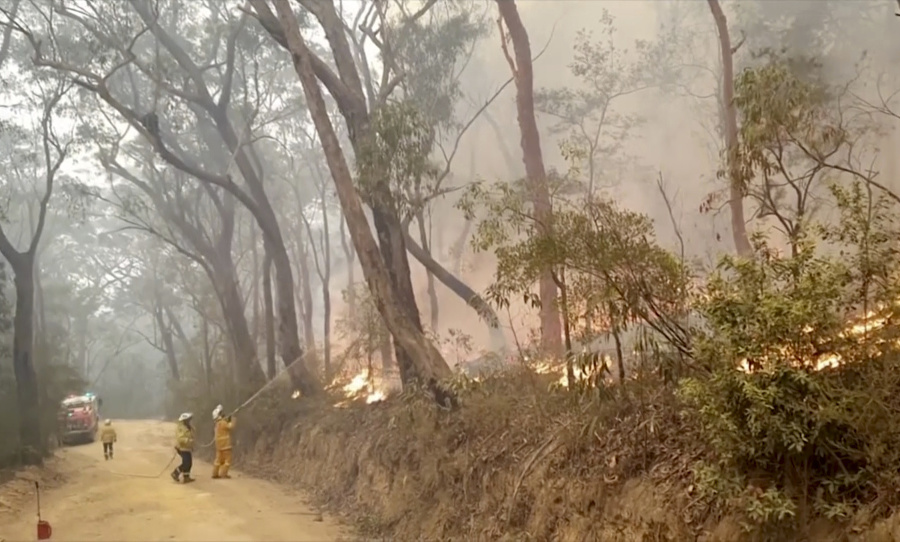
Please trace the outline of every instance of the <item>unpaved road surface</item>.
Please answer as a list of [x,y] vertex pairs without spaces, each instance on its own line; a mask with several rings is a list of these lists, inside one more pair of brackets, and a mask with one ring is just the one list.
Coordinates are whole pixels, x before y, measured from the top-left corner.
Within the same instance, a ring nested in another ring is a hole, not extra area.
[[[114,422],[118,435],[114,460],[104,461],[100,442],[62,449],[55,464],[65,481],[58,487],[42,490],[42,517],[51,523],[53,531],[52,541],[182,541],[186,542],[263,541],[322,542],[346,539],[348,533],[335,522],[320,516],[297,495],[280,486],[243,475],[239,470],[231,470],[232,479],[211,480],[211,465],[195,459],[192,471],[198,481],[185,485],[176,483],[168,476],[175,463],[154,479],[174,452],[172,445],[174,430],[172,424],[156,421]],[[33,498],[26,500],[20,496],[19,511],[0,515],[0,542],[36,540],[36,510]]]

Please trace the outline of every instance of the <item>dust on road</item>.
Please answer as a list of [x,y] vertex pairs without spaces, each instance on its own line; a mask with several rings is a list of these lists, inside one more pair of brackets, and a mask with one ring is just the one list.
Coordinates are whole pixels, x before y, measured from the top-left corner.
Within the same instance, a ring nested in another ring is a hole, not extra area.
[[[175,483],[169,476],[170,467],[161,476],[154,478],[173,455],[174,425],[157,421],[114,422],[118,435],[114,460],[104,461],[100,442],[66,448],[59,452],[59,467],[67,482],[60,487],[42,491],[42,516],[53,525],[53,541],[236,541],[288,541],[325,542],[345,539],[348,532],[326,516],[323,520],[297,495],[278,485],[242,475],[239,469],[231,471],[232,479],[212,480],[210,464],[195,459],[192,471],[198,481],[187,485]],[[26,503],[17,514],[0,514],[0,542],[35,540],[36,515],[33,503]],[[124,476],[113,472],[136,474],[146,477]]]

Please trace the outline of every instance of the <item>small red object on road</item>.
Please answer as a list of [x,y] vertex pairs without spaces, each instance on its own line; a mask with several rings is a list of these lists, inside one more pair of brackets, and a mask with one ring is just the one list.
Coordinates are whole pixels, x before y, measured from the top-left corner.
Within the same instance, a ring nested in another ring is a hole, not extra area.
[[40,493],[39,482],[35,481],[37,504],[37,540],[46,540],[51,538],[52,530],[50,523],[41,518]]

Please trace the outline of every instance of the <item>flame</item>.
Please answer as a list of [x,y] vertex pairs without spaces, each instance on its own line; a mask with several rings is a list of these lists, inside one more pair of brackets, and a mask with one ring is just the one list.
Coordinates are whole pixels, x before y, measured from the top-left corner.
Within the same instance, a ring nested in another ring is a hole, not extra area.
[[377,376],[370,374],[368,369],[364,369],[356,374],[345,384],[341,388],[343,394],[349,399],[338,404],[337,406],[347,406],[352,400],[363,398],[367,404],[372,404],[385,400],[387,395],[384,380]]
[[[848,326],[843,332],[839,334],[840,338],[860,337],[872,331],[883,328],[888,322],[888,317],[884,316],[879,316],[879,311],[875,310],[871,310],[861,318],[858,322]],[[816,359],[815,371],[820,371],[825,369],[838,367],[844,361],[840,354],[834,353],[821,355],[817,361]],[[739,369],[745,372],[750,372],[751,370],[747,359],[743,359],[739,364]],[[785,355],[790,355],[790,348],[786,347],[782,347],[779,351]],[[811,333],[813,329],[807,326],[802,330],[807,333]],[[883,344],[885,339],[877,339],[874,344]],[[872,353],[879,356],[882,352],[879,349]],[[895,346],[900,346],[900,340],[895,341]]]

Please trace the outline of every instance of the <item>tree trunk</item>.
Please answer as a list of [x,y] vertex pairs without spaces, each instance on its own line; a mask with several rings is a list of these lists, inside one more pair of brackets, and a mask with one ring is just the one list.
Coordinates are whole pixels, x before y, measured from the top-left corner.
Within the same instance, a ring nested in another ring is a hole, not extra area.
[[270,254],[266,253],[264,257],[262,283],[264,308],[267,375],[270,381],[275,378],[277,370],[276,362],[274,309],[273,305],[271,277],[272,271],[272,263]]
[[500,321],[495,311],[484,298],[442,266],[423,249],[416,244],[411,238],[407,237],[407,251],[427,269],[443,284],[455,294],[466,302],[488,326],[493,350],[500,352],[506,350],[506,341],[500,326]]
[[382,363],[382,371],[386,374],[394,369],[395,365],[393,357],[393,352],[391,346],[391,341],[389,337],[386,337],[386,340],[382,341],[379,346],[379,350]]
[[258,362],[256,347],[245,313],[245,304],[240,291],[240,286],[229,256],[223,254],[213,267],[214,276],[212,278],[215,290],[219,299],[225,324],[234,348],[234,376],[237,389],[246,392],[265,383],[265,376]]
[[47,448],[42,436],[39,390],[33,355],[34,347],[34,254],[25,252],[14,257],[10,263],[13,268],[16,299],[14,322],[13,366],[16,384],[20,444],[22,448],[21,459],[24,464],[41,465]]
[[171,307],[165,307],[165,315],[168,319],[168,322],[175,334],[184,347],[186,351],[194,355],[194,348],[184,331],[180,323]]
[[614,339],[619,377],[620,383],[624,384],[626,377],[626,373],[622,348],[619,326],[614,326],[612,332],[613,337]]
[[[371,232],[349,168],[329,116],[312,63],[312,57],[299,30],[298,22],[290,6],[282,2],[276,2],[275,6],[294,62],[294,66],[302,85],[310,113],[315,125],[347,223],[348,229],[376,306],[397,344],[408,357],[404,362],[414,367],[415,377],[422,380],[435,394],[437,402],[454,399],[442,389],[437,381],[451,376],[452,372],[438,350],[424,337],[419,320],[406,265],[406,284],[410,284],[409,288],[397,288],[384,262],[405,260],[406,256],[396,215],[395,240],[382,236],[383,228],[379,228],[382,251],[393,249],[392,242],[400,241],[399,250],[394,250],[392,255],[398,258],[383,258]],[[359,128],[367,128],[367,114],[362,96],[357,96],[350,108],[344,106],[351,135],[365,137],[365,133],[359,134]],[[390,219],[377,210],[373,210],[376,225]]]
[[[224,145],[245,182],[247,193],[233,183],[227,184],[226,191],[239,198],[253,216],[263,234],[265,250],[271,255],[275,273],[276,312],[279,320],[278,333],[282,358],[294,387],[307,396],[321,394],[322,385],[307,368],[304,350],[301,345],[293,291],[294,287],[290,260],[278,221],[265,190],[261,170],[251,157],[252,149],[234,127],[227,102],[215,102],[202,78],[194,77],[195,93],[201,97],[199,103],[212,121]],[[186,51],[162,29],[153,13],[149,2],[131,3],[148,28],[169,51],[174,59],[189,73],[197,70]],[[158,151],[163,147],[157,134],[155,144]],[[234,56],[230,55],[229,61],[233,67]],[[198,118],[205,118],[202,113]]]
[[[521,147],[523,154],[523,161],[539,230],[543,234],[549,234],[552,228],[552,208],[543,160],[539,133],[537,127],[534,109],[532,54],[527,32],[520,18],[515,0],[496,0],[502,21],[506,24],[513,45],[515,61],[508,54],[504,39],[503,46],[514,75],[516,87],[517,118],[521,134]],[[562,355],[562,344],[560,314],[556,305],[557,289],[553,279],[551,270],[547,268],[542,272],[539,282],[541,333],[541,348],[550,355],[558,357]]]
[[209,342],[209,323],[208,318],[204,317],[201,317],[201,330],[203,341],[203,360],[202,360],[207,392],[211,397],[212,394],[213,387],[212,376],[212,354]]
[[342,214],[340,225],[341,243],[345,256],[347,268],[347,288],[346,293],[347,317],[351,320],[355,319],[356,311],[355,272],[355,251],[351,242],[347,240],[345,219]]
[[[438,329],[439,321],[439,312],[438,299],[435,287],[434,274],[426,267],[427,285],[427,290],[429,298],[430,318],[430,323],[432,331],[436,333]],[[416,216],[416,221],[418,226],[421,248],[428,256],[433,258],[431,248],[429,245],[427,231],[425,221],[424,212],[419,211]]]
[[724,131],[726,148],[726,165],[728,173],[732,232],[736,250],[739,255],[746,256],[752,254],[752,248],[747,235],[743,203],[743,186],[737,161],[738,141],[737,109],[734,100],[734,77],[733,54],[727,20],[718,0],[708,0],[708,4],[715,21],[718,33],[723,72],[721,100],[719,104],[720,118]]
[[[259,291],[258,287],[260,276],[260,262],[258,256],[257,244],[252,226],[251,225],[250,239],[251,237],[252,277],[250,288],[250,296],[252,307],[252,327],[254,340],[258,343],[261,328],[265,330],[268,323],[262,319],[268,316],[264,316],[260,317]],[[269,277],[270,282],[272,277]]]
[[465,252],[466,242],[470,233],[473,222],[472,220],[466,220],[465,224],[459,236],[451,247],[451,257],[454,259],[455,276],[462,277],[463,272],[463,259]]
[[331,361],[331,299],[330,294],[331,260],[330,232],[326,199],[326,192],[324,188],[325,179],[322,179],[323,188],[320,192],[321,209],[323,218],[322,244],[323,260],[320,272],[322,283],[323,295],[323,363],[326,381],[330,382],[333,376],[333,371]]
[[307,246],[303,239],[302,233],[297,232],[301,249],[298,260],[298,265],[301,277],[301,291],[304,310],[303,328],[308,351],[315,352],[316,348],[315,331],[313,321],[314,317],[313,300]]
[[[420,315],[411,281],[411,275],[404,240],[399,221],[388,212],[383,211],[378,205],[372,205],[373,221],[379,237],[378,247],[401,311],[412,325],[416,333],[422,336],[423,341],[426,341]],[[405,384],[409,384],[417,378],[411,353],[404,349],[403,343],[392,333],[394,340],[395,357],[401,380]],[[365,262],[360,254],[361,261],[365,267]]]
[[166,321],[162,307],[158,302],[154,308],[154,314],[162,341],[163,347],[173,380],[180,381],[180,375],[177,358],[175,350],[174,342],[172,338],[172,331]]

